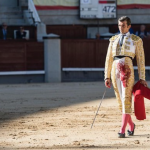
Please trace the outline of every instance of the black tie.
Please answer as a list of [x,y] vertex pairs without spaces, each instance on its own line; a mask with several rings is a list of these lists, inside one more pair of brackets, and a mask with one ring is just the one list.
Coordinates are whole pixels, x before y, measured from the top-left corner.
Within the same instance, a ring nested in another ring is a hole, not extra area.
[[124,38],[124,36],[127,36],[125,35],[121,35],[120,46],[122,46]]

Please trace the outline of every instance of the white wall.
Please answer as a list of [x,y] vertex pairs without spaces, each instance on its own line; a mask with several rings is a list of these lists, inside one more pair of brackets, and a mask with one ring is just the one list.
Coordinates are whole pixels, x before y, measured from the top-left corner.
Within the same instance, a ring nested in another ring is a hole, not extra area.
[[[54,25],[59,24],[57,25],[77,24],[87,24],[85,25],[92,24],[97,25],[97,20],[90,20],[80,19],[79,16],[79,10],[45,10],[39,10],[38,12],[42,21],[43,22],[48,25]],[[117,20],[122,16],[129,16],[131,18],[132,24],[149,24],[150,22],[150,9],[121,9],[117,10],[117,18],[115,19],[104,19],[100,20],[100,24],[117,24]]]

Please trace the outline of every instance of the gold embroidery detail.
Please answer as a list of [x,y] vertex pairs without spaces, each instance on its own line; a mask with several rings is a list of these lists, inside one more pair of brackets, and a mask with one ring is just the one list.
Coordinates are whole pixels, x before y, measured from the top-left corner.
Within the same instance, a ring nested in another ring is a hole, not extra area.
[[116,51],[116,55],[119,55],[121,51],[121,47],[119,45],[118,43]]
[[[123,44],[122,49],[119,45],[116,50],[117,51],[113,50],[112,53],[113,58],[114,56],[123,55],[132,57],[134,60],[135,55],[136,54],[132,52],[128,52],[125,50],[125,46]],[[120,48],[121,48],[121,49],[120,50]]]
[[[117,40],[114,42],[114,40],[118,38],[118,35],[114,36],[110,39],[110,43],[108,49],[105,65],[105,78],[110,78],[110,73],[115,92],[116,97],[118,101],[120,110],[122,111],[122,104],[124,107],[125,112],[122,113],[131,113],[132,97],[132,90],[134,83],[134,71],[132,61],[130,58],[126,57],[125,58],[125,64],[126,64],[130,67],[131,71],[131,75],[128,80],[127,85],[128,85],[125,89],[125,93],[124,102],[122,102],[120,96],[116,81],[116,61],[113,61],[113,57],[119,55],[129,56],[133,58],[136,56],[138,68],[139,78],[145,80],[145,60],[144,56],[143,43],[141,39],[137,36],[132,34],[131,36],[130,36],[133,42],[133,45],[136,45],[135,53],[131,52],[127,52],[126,50],[130,50],[130,46],[127,46],[132,44],[128,41],[126,40],[129,38],[126,38],[125,43],[128,44],[128,45],[124,45],[122,46],[121,51],[118,51],[120,47],[120,46],[116,44],[118,40]],[[114,43],[113,48],[112,47],[113,41]]]
[[136,41],[140,40],[140,37],[137,36],[133,34],[131,34],[131,39],[134,41]]
[[125,89],[125,99],[124,103],[125,107],[125,113],[131,113],[132,99],[132,91],[134,83],[134,72],[132,60],[130,58],[126,57],[125,60],[125,64],[128,65],[131,71],[131,73],[129,79],[127,81],[127,87]]
[[[131,71],[130,77],[128,78],[127,83],[127,87],[124,89],[125,91],[124,99],[121,99],[120,96],[119,90],[117,85],[116,78],[116,69],[117,65],[116,62],[118,61],[114,61],[112,67],[111,76],[112,82],[114,89],[117,100],[118,100],[119,108],[123,113],[131,113],[132,111],[131,112],[132,100],[132,90],[134,83],[134,71],[132,61],[130,58],[126,57],[125,60],[125,65],[128,65]],[[123,110],[124,107],[124,112]]]
[[[124,99],[121,99],[120,96],[119,90],[117,85],[116,78],[116,73],[117,61],[114,61],[112,67],[111,76],[112,82],[114,89],[117,100],[118,100],[119,108],[123,113],[131,113],[132,111],[131,112],[132,100],[132,90],[134,83],[134,71],[132,61],[130,58],[126,57],[125,60],[125,65],[128,65],[131,71],[130,77],[128,78],[127,83],[127,87],[124,89],[125,91]],[[124,107],[124,112],[123,110]]]
[[112,66],[111,77],[114,90],[116,97],[117,98],[120,111],[122,111],[122,102],[120,98],[120,96],[117,85],[116,78],[116,61],[114,61]]
[[121,50],[121,51],[120,55],[124,55],[124,50]]
[[105,79],[107,78],[111,78],[110,77],[112,66],[113,61],[112,48],[112,44],[114,43],[110,42],[108,48],[106,59],[105,64]]
[[125,47],[123,47],[127,50],[130,50],[130,46],[125,45]]
[[125,56],[129,56],[133,58],[134,60],[135,54],[131,52],[125,52]]
[[140,79],[146,80],[145,79],[145,59],[144,54],[143,43],[141,39],[137,42],[136,51],[135,49],[137,63],[138,67],[139,80]]
[[126,44],[130,45],[131,43],[129,41],[125,41]]
[[113,41],[118,38],[119,34],[114,36],[113,36],[108,40]]

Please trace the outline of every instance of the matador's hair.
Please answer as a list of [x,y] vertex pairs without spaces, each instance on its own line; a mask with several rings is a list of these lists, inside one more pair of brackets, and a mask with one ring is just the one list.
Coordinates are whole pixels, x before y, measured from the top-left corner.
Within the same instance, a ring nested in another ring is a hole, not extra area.
[[129,17],[125,16],[123,16],[119,18],[118,21],[123,22],[123,21],[127,21],[127,24],[128,26],[131,25],[131,21]]

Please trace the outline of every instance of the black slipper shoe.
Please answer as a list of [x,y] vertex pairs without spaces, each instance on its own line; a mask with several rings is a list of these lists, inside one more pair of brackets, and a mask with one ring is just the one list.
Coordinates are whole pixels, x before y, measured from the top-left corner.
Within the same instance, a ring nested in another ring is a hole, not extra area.
[[125,132],[123,135],[122,133],[118,133],[118,138],[125,138]]
[[128,137],[129,136],[133,136],[134,134],[135,125],[134,123],[134,127],[133,131],[131,131],[127,130]]

